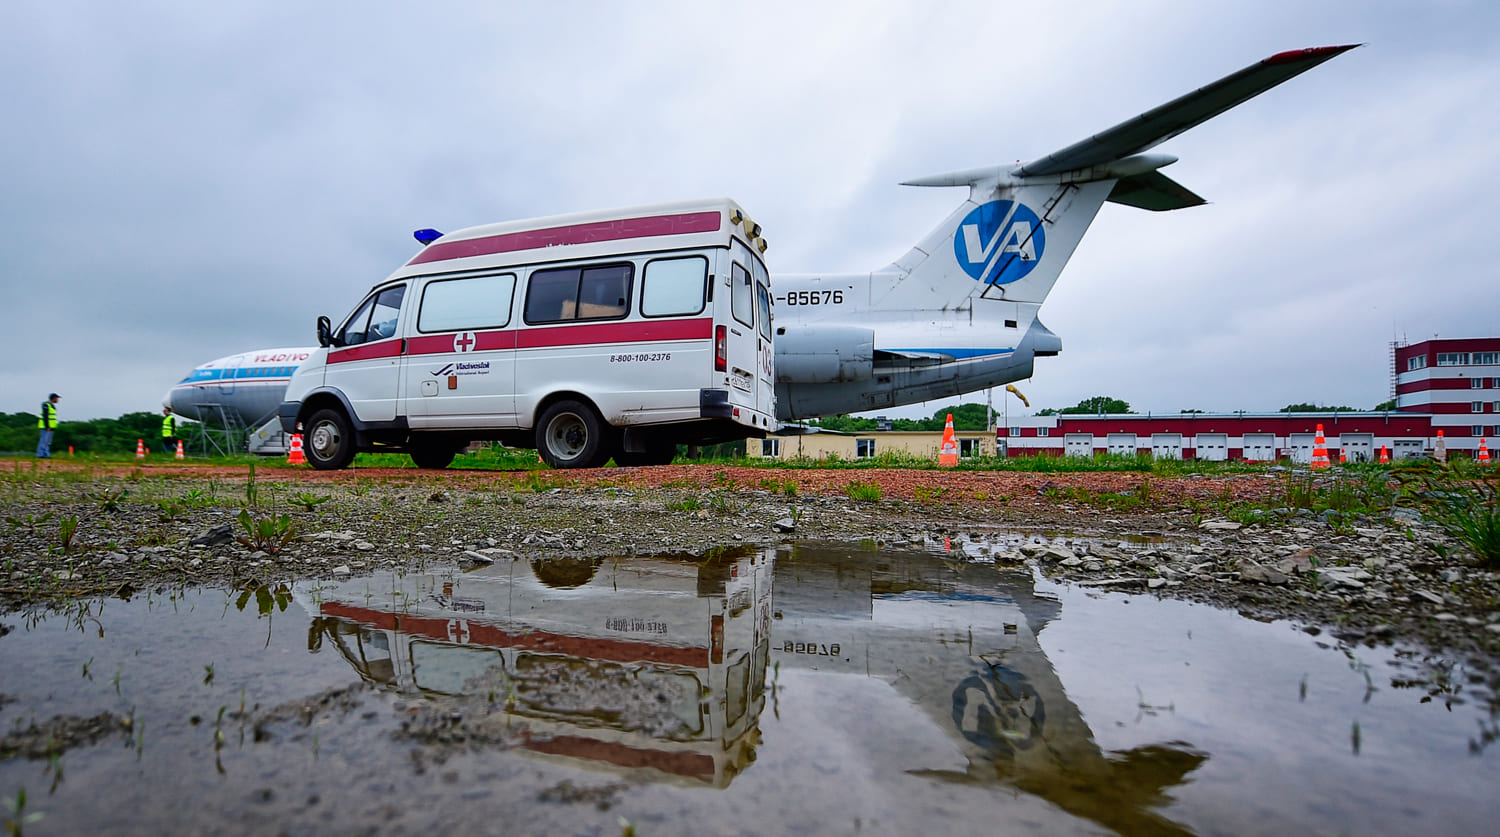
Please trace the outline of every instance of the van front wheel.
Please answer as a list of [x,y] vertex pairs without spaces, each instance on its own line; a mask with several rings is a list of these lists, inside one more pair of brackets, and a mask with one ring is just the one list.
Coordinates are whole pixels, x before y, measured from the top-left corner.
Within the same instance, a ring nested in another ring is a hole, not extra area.
[[544,411],[536,428],[536,447],[543,460],[554,468],[564,469],[597,467],[609,458],[610,452],[606,443],[606,426],[601,417],[588,405],[571,400],[563,400],[552,405]]
[[348,420],[341,411],[334,409],[324,409],[315,412],[306,424],[306,438],[305,451],[309,462],[318,470],[335,470],[347,467],[355,455],[355,438]]

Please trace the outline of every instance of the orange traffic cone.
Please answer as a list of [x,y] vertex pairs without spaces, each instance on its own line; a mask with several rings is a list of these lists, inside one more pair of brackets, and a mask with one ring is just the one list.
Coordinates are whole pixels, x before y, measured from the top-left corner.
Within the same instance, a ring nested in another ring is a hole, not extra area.
[[1484,438],[1480,438],[1477,460],[1481,465],[1488,465],[1491,460],[1490,454]]
[[1347,455],[1345,450],[1341,447],[1339,455],[1339,460],[1340,464],[1347,464]]
[[1311,468],[1316,470],[1325,469],[1331,466],[1327,453],[1323,425],[1317,424],[1314,445],[1311,461]]
[[136,454],[136,459],[145,459],[146,453],[143,440],[138,438]]
[[939,453],[939,465],[946,467],[956,466],[958,462],[958,451],[954,436],[953,419],[952,415],[948,413]]
[[1386,446],[1382,445],[1380,449],[1379,458],[1379,464],[1389,464],[1390,460]]
[[1436,461],[1445,462],[1447,453],[1443,429],[1436,431],[1436,440],[1434,446],[1433,456]]
[[184,443],[180,438],[177,442],[175,458],[178,460],[184,460],[185,456]]
[[291,437],[288,459],[288,464],[306,464],[307,462],[304,453],[302,439],[300,434],[293,434]]

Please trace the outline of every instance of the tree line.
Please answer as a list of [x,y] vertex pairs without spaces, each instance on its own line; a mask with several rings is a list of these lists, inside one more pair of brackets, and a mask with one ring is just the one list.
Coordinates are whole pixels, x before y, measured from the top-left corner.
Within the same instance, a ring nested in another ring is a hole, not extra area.
[[[82,421],[61,420],[54,434],[52,449],[54,456],[66,452],[70,446],[77,452],[107,453],[134,452],[139,438],[153,449],[159,445],[162,417],[159,412],[131,412],[114,419],[104,418]],[[0,413],[0,452],[17,453],[33,453],[36,448],[39,431],[37,414],[20,412],[7,414]],[[183,421],[179,416],[179,434],[183,433]]]

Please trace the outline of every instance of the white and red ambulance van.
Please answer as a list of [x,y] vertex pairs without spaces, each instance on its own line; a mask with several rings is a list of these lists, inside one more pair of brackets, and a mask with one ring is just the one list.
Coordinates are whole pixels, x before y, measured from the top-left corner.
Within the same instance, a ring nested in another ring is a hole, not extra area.
[[444,235],[424,230],[416,235],[428,245],[372,290],[336,328],[323,316],[318,323],[319,349],[294,374],[278,414],[286,431],[303,433],[308,460],[320,470],[346,467],[357,451],[406,451],[419,467],[442,468],[471,440],[496,440],[515,447],[534,447],[554,468],[596,467],[613,458],[620,465],[670,462],[677,444],[709,444],[765,435],[776,427],[772,304],[761,229],[732,200],[714,199],[486,225]]

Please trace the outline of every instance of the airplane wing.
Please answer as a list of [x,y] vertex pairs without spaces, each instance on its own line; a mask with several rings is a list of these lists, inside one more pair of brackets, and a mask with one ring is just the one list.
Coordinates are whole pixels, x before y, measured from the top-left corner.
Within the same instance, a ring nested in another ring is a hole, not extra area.
[[[1147,150],[1245,101],[1359,45],[1354,44],[1314,48],[1279,53],[1210,84],[1065,148],[1011,170],[1018,176],[1035,176],[1061,173],[1103,164]],[[1162,176],[1166,183],[1187,194],[1193,194]]]

